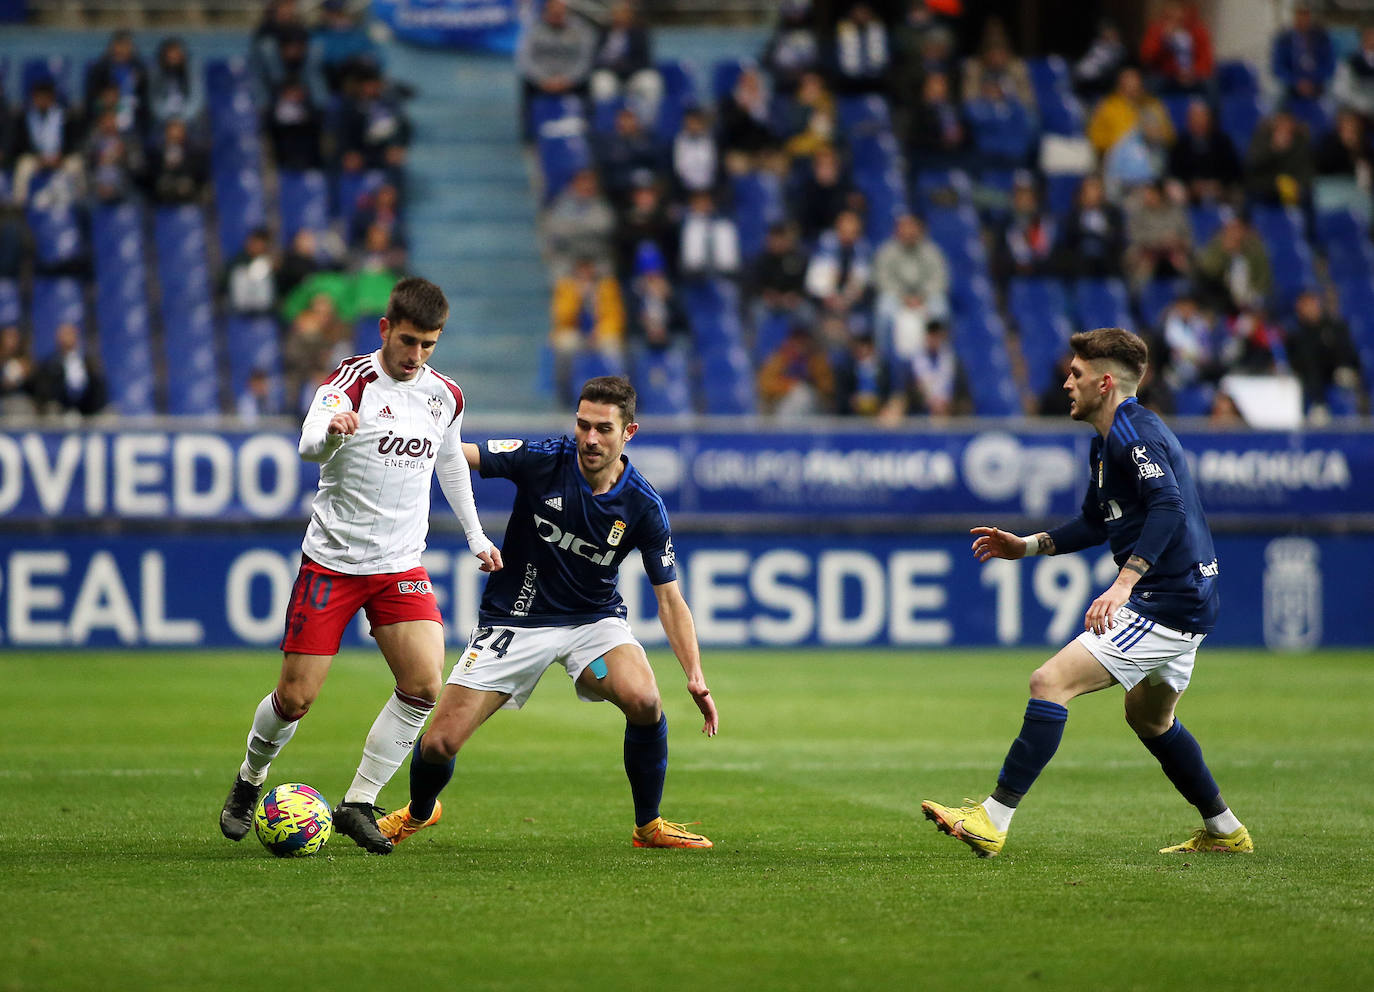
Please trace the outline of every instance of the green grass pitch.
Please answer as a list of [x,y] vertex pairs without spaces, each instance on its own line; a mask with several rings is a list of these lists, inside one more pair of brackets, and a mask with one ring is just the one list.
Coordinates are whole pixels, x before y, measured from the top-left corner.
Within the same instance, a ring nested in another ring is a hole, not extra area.
[[[1004,856],[983,862],[919,817],[919,800],[986,796],[1024,707],[1026,679],[1043,652],[706,652],[707,673],[722,713],[721,736],[707,741],[672,657],[654,653],[673,733],[664,813],[700,824],[717,845],[711,852],[636,850],[620,753],[622,720],[609,706],[577,703],[563,673],[552,670],[524,712],[499,712],[462,753],[442,822],[382,859],[336,837],[317,858],[276,861],[251,836],[237,846],[221,838],[216,823],[254,707],[276,678],[277,657],[263,653],[59,653],[1,657],[0,990],[375,988],[384,989],[1245,989],[1374,988],[1371,736],[1374,658],[1368,651],[1281,655],[1205,649],[1180,715],[1199,738],[1226,796],[1257,839],[1253,857],[1163,857],[1154,852],[1192,831],[1196,819],[1122,721],[1119,689],[1075,701],[1063,746],[1018,815]],[[306,782],[338,801],[390,679],[375,654],[343,654],[315,707],[268,780]],[[405,802],[405,766],[381,802]]]

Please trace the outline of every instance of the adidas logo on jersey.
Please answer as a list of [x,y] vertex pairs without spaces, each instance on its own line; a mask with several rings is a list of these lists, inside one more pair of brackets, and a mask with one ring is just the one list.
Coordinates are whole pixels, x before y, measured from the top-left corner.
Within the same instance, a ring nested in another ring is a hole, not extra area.
[[557,511],[562,512],[563,506],[561,496],[554,496],[548,498],[544,501],[546,505]]
[[395,419],[394,415],[388,405],[384,405],[378,415],[379,419]]

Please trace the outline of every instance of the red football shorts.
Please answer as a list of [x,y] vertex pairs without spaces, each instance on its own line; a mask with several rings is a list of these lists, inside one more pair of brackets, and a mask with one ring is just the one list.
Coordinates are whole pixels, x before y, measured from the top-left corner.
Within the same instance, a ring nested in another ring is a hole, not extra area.
[[350,575],[327,568],[303,556],[288,608],[281,650],[287,653],[332,656],[338,653],[343,633],[359,609],[363,608],[372,627],[414,620],[431,620],[443,623],[428,573],[422,566],[404,572],[367,575]]

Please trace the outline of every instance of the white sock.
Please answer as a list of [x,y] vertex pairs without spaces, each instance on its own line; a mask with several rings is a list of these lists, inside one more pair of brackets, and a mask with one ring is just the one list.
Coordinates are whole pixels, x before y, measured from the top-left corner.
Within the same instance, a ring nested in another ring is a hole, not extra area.
[[982,804],[989,818],[998,831],[1005,833],[1009,829],[1009,825],[1016,810],[1016,807],[1007,806],[989,796]]
[[1229,834],[1234,832],[1242,827],[1241,823],[1231,810],[1228,808],[1221,813],[1212,817],[1204,817],[1204,824],[1207,830],[1214,835]]
[[344,802],[374,804],[378,795],[411,751],[435,703],[401,693],[397,689],[388,699],[369,732],[357,772],[344,798]]
[[271,763],[294,734],[299,722],[299,716],[292,719],[285,719],[279,709],[274,691],[266,696],[257,707],[247,740],[246,756],[239,772],[240,777],[254,785],[262,785],[266,780]]

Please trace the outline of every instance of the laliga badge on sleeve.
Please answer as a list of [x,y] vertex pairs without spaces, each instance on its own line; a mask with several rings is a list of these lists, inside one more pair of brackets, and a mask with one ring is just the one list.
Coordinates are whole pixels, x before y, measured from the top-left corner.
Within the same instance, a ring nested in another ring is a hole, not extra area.
[[487,441],[487,448],[490,453],[497,454],[513,452],[519,449],[524,444],[523,440],[517,439],[492,439]]

